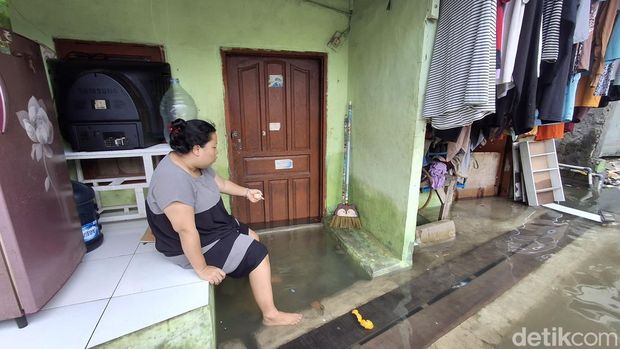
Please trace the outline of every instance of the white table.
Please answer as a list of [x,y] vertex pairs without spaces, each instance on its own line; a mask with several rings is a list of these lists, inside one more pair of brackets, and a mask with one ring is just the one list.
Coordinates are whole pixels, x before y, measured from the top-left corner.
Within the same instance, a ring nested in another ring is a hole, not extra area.
[[[153,157],[159,156],[163,156],[169,153],[171,149],[168,144],[158,144],[148,148],[125,150],[84,152],[74,152],[69,150],[65,151],[65,157],[67,161],[75,161],[77,176],[78,181],[86,184],[90,184],[95,191],[95,195],[97,203],[101,216],[99,220],[101,223],[146,218],[146,212],[144,192],[144,188],[148,187],[154,170],[153,161]],[[130,158],[137,157],[142,159],[145,176],[118,177],[110,178],[85,179],[82,171],[81,160],[98,159]],[[99,192],[119,190],[128,190],[126,189],[134,190],[136,201],[136,205],[124,205],[103,207],[101,203]]]

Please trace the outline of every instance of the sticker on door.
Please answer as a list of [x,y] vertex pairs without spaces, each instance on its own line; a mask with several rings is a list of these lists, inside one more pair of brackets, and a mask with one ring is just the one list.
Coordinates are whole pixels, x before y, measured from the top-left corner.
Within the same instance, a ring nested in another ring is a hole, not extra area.
[[283,86],[283,76],[281,75],[269,75],[268,87],[273,88],[282,88]]
[[291,159],[278,159],[280,160],[275,160],[275,168],[276,170],[289,169],[293,169],[293,160]]

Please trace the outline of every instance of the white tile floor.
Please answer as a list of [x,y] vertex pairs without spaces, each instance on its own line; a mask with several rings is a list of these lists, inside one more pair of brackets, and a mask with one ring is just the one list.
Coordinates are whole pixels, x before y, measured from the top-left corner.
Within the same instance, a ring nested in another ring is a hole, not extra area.
[[86,254],[82,262],[65,285],[40,312],[28,316],[29,326],[19,330],[13,320],[0,321],[0,346],[8,348],[58,348],[67,349],[92,347],[208,304],[209,298],[209,284],[198,279],[192,270],[185,270],[169,262],[155,250],[153,244],[143,244],[139,241],[147,226],[145,219],[127,222],[109,223],[103,225],[104,242],[98,249]]

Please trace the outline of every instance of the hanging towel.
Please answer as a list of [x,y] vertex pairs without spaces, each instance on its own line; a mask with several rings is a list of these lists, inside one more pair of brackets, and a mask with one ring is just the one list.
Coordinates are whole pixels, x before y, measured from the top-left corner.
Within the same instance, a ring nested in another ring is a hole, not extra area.
[[496,38],[496,0],[445,0],[440,2],[440,12],[437,30],[423,110],[423,116],[431,119],[432,126],[437,129],[447,129],[469,125],[495,111],[495,74]]

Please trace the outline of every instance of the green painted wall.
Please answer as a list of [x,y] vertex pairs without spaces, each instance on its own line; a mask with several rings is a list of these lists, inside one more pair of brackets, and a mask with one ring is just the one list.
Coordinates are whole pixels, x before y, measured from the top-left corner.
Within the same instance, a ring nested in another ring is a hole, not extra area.
[[372,233],[406,264],[411,262],[419,195],[419,185],[423,151],[425,122],[421,117],[421,105],[434,35],[434,22],[425,21],[431,0],[392,1],[391,11],[386,10],[387,1],[356,0],[349,44],[349,98],[354,105],[353,126],[351,184],[351,201],[358,206],[364,227]]
[[[347,25],[347,19],[345,15],[297,0],[207,0],[52,0],[12,0],[12,23],[15,31],[53,48],[52,37],[102,41],[132,42],[163,45],[174,75],[180,79],[183,86],[195,99],[200,117],[214,121],[222,134],[225,129],[224,90],[220,49],[228,47],[297,51],[328,52],[327,115],[328,119],[327,150],[327,207],[332,210],[340,199],[342,162],[343,121],[347,99],[348,49],[346,43],[335,52],[327,48],[325,44],[336,30],[343,31]],[[221,176],[228,176],[227,137],[220,137],[220,158],[214,166]],[[349,0],[323,0],[338,8],[348,8]]]
[[10,18],[8,0],[0,0],[0,28],[11,29],[11,25]]

